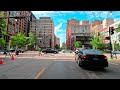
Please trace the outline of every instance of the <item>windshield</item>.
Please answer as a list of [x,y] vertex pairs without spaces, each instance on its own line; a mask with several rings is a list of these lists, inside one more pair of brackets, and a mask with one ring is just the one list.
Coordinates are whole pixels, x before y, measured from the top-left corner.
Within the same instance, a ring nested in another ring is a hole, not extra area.
[[103,53],[101,51],[97,50],[84,50],[83,53],[86,54],[94,54],[103,55]]

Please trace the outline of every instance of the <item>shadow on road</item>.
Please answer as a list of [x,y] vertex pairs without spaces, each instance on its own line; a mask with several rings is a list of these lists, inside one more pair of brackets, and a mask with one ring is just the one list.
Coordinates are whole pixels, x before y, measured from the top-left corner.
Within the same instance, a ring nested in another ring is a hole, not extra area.
[[97,68],[93,67],[95,68],[91,67],[86,67],[82,69],[91,71],[100,72],[105,72],[105,73],[110,71],[106,68]]

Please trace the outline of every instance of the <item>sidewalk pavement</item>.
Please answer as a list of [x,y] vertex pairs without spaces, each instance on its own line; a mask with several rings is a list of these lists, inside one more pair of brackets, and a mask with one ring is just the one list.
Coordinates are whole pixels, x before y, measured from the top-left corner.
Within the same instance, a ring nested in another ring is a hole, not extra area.
[[120,60],[120,54],[116,54],[117,58],[117,59],[115,57],[115,55],[113,59],[111,59],[111,57],[109,53],[105,53],[104,56],[105,54],[108,58],[108,60],[115,60]]

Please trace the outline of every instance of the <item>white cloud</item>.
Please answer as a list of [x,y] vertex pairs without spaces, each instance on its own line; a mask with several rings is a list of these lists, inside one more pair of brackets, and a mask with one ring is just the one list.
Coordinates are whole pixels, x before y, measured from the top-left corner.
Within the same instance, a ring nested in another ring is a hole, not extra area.
[[57,32],[61,32],[62,29],[59,29],[62,27],[62,23],[61,23],[55,27],[55,34],[56,36]]
[[102,19],[106,18],[111,17],[110,14],[110,12],[108,11],[76,11],[79,12],[80,15],[82,15],[82,14],[88,17],[86,18],[89,20],[98,19]]
[[57,30],[61,28],[62,27],[62,23],[61,23],[55,27],[55,30]]
[[61,19],[58,20],[60,21],[58,22],[67,23],[67,20]]
[[115,22],[119,20],[120,20],[120,18],[115,18],[114,21]]
[[110,14],[108,11],[89,11],[87,12],[86,13],[88,17],[88,19],[95,19],[93,18],[97,19],[106,18],[111,15]]
[[32,10],[33,14],[41,16],[46,16],[57,15],[57,16],[59,15],[70,14],[68,13],[73,14],[76,12],[72,11],[33,11]]

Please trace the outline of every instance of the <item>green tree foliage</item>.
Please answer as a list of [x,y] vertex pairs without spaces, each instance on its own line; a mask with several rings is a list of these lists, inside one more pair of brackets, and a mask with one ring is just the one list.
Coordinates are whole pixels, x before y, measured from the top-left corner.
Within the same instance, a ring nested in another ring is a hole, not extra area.
[[120,45],[117,43],[115,43],[114,46],[115,50],[120,50]]
[[78,48],[82,47],[82,43],[80,41],[76,41],[78,42],[75,42],[75,47]]
[[12,41],[10,41],[12,46],[19,47],[25,46],[27,44],[26,41],[27,43],[27,38],[23,33],[19,33],[15,36],[13,36],[9,39]]
[[[5,34],[6,36],[6,31],[5,33],[6,27],[6,20],[4,19],[0,19],[0,27],[2,31],[2,38],[0,38],[0,47],[4,47],[6,43],[6,42],[3,37],[4,37]],[[0,17],[3,17],[2,13],[0,13]]]
[[35,45],[36,41],[37,43],[37,38],[34,33],[30,32],[29,35],[29,46],[31,46]]
[[60,49],[60,46],[56,44],[55,47],[56,49]]
[[[4,33],[5,29],[6,31],[6,20],[4,19],[0,19],[0,27]],[[0,13],[0,17],[3,17],[2,14],[3,13]]]
[[61,46],[61,50],[65,49],[65,47],[63,46]]
[[103,38],[102,36],[95,36],[91,38],[91,42],[90,43],[93,47],[93,49],[98,49],[103,50],[104,48],[104,42],[102,42]]
[[120,32],[120,25],[119,23],[118,28],[115,29],[116,32]]
[[5,38],[0,38],[0,47],[4,47],[6,43],[7,42],[3,39]]

